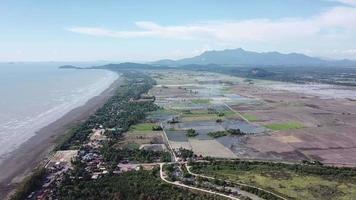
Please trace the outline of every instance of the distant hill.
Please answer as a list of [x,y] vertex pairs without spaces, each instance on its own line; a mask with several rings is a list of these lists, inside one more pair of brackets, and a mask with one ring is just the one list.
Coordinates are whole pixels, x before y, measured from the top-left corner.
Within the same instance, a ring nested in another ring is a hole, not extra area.
[[150,63],[154,65],[178,66],[194,64],[202,65],[211,64],[216,64],[230,66],[296,66],[331,66],[356,67],[356,61],[346,60],[341,60],[333,61],[325,60],[318,58],[307,56],[303,54],[296,53],[284,54],[277,52],[266,52],[260,53],[251,51],[247,51],[243,49],[240,48],[236,49],[230,49],[219,51],[207,51],[199,55],[194,57],[177,60],[161,60]]
[[59,69],[82,69],[84,68],[74,66],[72,65],[62,65],[64,66],[60,66]]
[[98,66],[91,67],[91,68],[102,69],[151,69],[157,67],[149,64],[134,63],[130,62],[125,62],[123,63],[113,64],[109,64]]

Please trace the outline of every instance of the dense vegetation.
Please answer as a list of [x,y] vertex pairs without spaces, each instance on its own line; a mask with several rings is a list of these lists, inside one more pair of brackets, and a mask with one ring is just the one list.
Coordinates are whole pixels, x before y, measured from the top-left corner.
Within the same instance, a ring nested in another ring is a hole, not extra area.
[[[113,97],[100,109],[91,117],[71,134],[71,137],[60,147],[63,149],[76,148],[87,140],[90,130],[98,126],[112,130],[105,133],[112,139],[105,143],[100,150],[105,162],[112,166],[109,170],[110,174],[102,177],[97,180],[92,180],[90,174],[85,170],[86,164],[79,161],[73,163],[74,169],[72,172],[66,175],[60,187],[57,191],[57,196],[61,199],[164,199],[219,199],[219,198],[199,193],[185,192],[182,189],[176,188],[162,182],[159,177],[157,169],[153,171],[141,171],[124,173],[120,175],[112,175],[111,173],[118,163],[122,161],[133,161],[142,163],[151,162],[169,162],[171,158],[170,152],[159,152],[126,148],[119,148],[114,144],[121,140],[122,133],[130,130],[130,126],[138,123],[145,119],[146,113],[157,110],[158,107],[151,101],[139,101],[142,95],[148,92],[155,82],[149,77],[141,73],[123,72],[127,82],[119,88],[117,94]],[[143,129],[159,130],[160,127],[144,125]]]
[[194,137],[198,135],[199,135],[196,131],[195,129],[188,129],[186,135],[188,137]]
[[[191,163],[193,171],[197,173],[216,177],[222,179],[231,181],[235,183],[243,183],[263,188],[290,199],[352,199],[356,194],[356,169],[348,168],[342,168],[318,165],[318,164],[292,164],[250,161],[214,161],[213,159],[211,163]],[[269,197],[266,199],[276,199],[272,195],[253,187],[243,186],[242,189],[250,192],[256,194],[261,197]]]
[[[125,79],[125,83],[119,87],[116,94],[108,100],[106,104],[87,120],[66,133],[64,137],[59,142],[55,150],[80,149],[82,144],[86,142],[93,128],[99,127],[108,129],[105,133],[111,140],[105,144],[101,150],[104,160],[108,162],[114,170],[116,163],[124,159],[133,160],[140,162],[152,162],[157,160],[166,162],[171,160],[171,155],[167,152],[157,152],[134,149],[118,149],[114,147],[115,142],[121,139],[122,133],[128,131],[131,125],[138,123],[145,118],[145,114],[158,108],[153,101],[140,101],[141,95],[147,92],[156,83],[153,79],[142,73],[135,72],[123,71],[123,76]],[[86,164],[79,161],[73,161],[74,170],[70,173],[66,174],[63,181],[55,192],[60,199],[219,199],[199,193],[185,192],[182,190],[162,183],[157,175],[157,171],[149,172],[142,171],[129,173],[118,176],[105,176],[95,181],[91,179],[91,175],[85,170]],[[42,185],[45,171],[42,167],[40,170],[36,170],[33,175],[27,178],[16,193],[12,197],[13,200],[24,199],[33,191]],[[159,130],[159,127],[151,127],[152,129]]]
[[289,82],[300,83],[323,83],[341,85],[356,86],[356,75],[355,77],[356,70],[355,68],[341,67],[328,67],[324,66],[316,67],[306,67],[300,66],[296,67],[276,66],[261,66],[258,68],[245,66],[241,67],[235,67],[219,65],[211,64],[213,65],[187,65],[179,67],[182,69],[198,71],[203,71],[214,72],[237,76],[241,77],[245,77],[249,80],[246,81],[252,83],[251,79],[259,79],[268,80]]
[[189,158],[192,158],[194,156],[194,152],[188,149],[185,149],[181,148],[180,147],[179,152],[180,157],[184,159],[185,160]]
[[88,139],[88,135],[90,134],[92,129],[101,125],[106,128],[112,128],[111,134],[108,136],[115,137],[119,137],[120,134],[128,130],[130,126],[145,118],[145,112],[153,111],[159,108],[151,101],[136,101],[154,85],[155,81],[142,73],[124,72],[123,78],[124,76],[126,79],[126,83],[119,88],[116,95],[109,99],[108,102],[86,121],[75,130],[66,141],[61,144],[60,149],[78,148],[82,143]]
[[228,129],[227,131],[223,131],[209,132],[208,134],[210,137],[217,138],[230,135],[233,136],[242,136],[246,134],[246,133],[243,132],[239,129]]
[[336,178],[343,178],[348,177],[348,178],[352,177],[356,178],[356,168],[338,167],[315,165],[292,164],[280,163],[266,162],[254,161],[244,161],[240,160],[236,161],[214,161],[214,160],[210,163],[192,163],[193,169],[197,170],[201,169],[205,166],[212,166],[218,169],[223,167],[228,168],[239,170],[259,170],[276,169],[280,170],[284,169],[292,171],[301,174],[308,174],[313,175],[326,176]]
[[229,135],[228,134],[228,132],[226,131],[218,131],[214,132],[209,132],[208,134],[210,137],[217,138],[225,136]]
[[119,163],[119,162],[124,160],[135,161],[142,163],[159,162],[159,161],[164,162],[169,162],[170,160],[170,153],[168,152],[153,151],[134,149],[130,149],[126,148],[122,149],[117,149],[110,145],[105,145],[101,150],[101,152],[106,162],[115,163]]
[[80,200],[109,199],[117,200],[121,199],[134,200],[141,200],[154,199],[158,200],[175,199],[200,200],[207,199],[205,200],[214,199],[223,199],[218,197],[199,193],[188,192],[185,190],[163,183],[159,178],[158,173],[158,169],[151,171],[141,171],[125,173],[119,176],[110,176],[104,177],[96,181],[82,181],[63,185],[59,190],[60,199],[65,200]]
[[26,199],[26,198],[30,192],[35,190],[36,189],[41,186],[43,177],[44,177],[45,173],[45,169],[42,167],[40,168],[35,169],[31,176],[25,178],[25,180],[18,186],[17,190],[14,195],[11,196],[11,200],[19,200]]

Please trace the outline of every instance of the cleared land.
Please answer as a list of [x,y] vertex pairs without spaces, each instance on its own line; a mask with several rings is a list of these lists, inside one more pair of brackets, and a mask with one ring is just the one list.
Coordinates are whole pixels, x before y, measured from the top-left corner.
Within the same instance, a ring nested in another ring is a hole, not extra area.
[[353,156],[356,152],[356,125],[356,102],[343,98],[325,98],[324,96],[312,95],[309,90],[307,94],[274,89],[271,84],[262,84],[269,87],[257,85],[245,85],[231,86],[231,90],[239,94],[250,98],[259,99],[261,103],[243,104],[231,106],[236,110],[245,114],[250,114],[259,117],[254,123],[278,131],[273,133],[258,137],[250,136],[240,143],[239,151],[240,157],[264,159],[289,160],[298,160],[309,159],[322,161],[323,163],[342,166],[356,166],[356,160]]
[[195,154],[200,155],[202,155],[203,157],[212,156],[210,157],[227,158],[236,158],[236,155],[231,152],[231,151],[215,140],[205,140],[189,139],[189,141]]
[[[164,129],[168,130],[185,131],[189,128],[195,129],[200,134],[194,139],[201,140],[214,140],[238,157],[243,158],[298,161],[303,160],[317,160],[327,164],[350,166],[356,166],[356,139],[356,102],[345,98],[333,98],[317,95],[321,93],[314,94],[308,89],[308,85],[303,86],[308,92],[302,94],[303,90],[286,91],[273,86],[280,83],[269,81],[258,81],[254,80],[252,85],[240,78],[213,73],[181,71],[170,70],[172,71],[152,71],[148,72],[156,79],[158,84],[149,92],[156,97],[156,103],[166,110],[171,115],[165,115],[164,121],[171,119],[175,116],[179,122]],[[209,137],[208,132],[222,131],[237,128],[248,134],[246,136],[236,137],[225,136],[217,138]],[[194,148],[188,139],[184,141],[169,139],[173,147]],[[212,153],[202,149],[198,152],[206,151],[206,155]],[[230,106],[235,112],[228,109],[226,105]]]
[[235,164],[234,166],[221,164],[217,165],[209,165],[202,167],[197,170],[199,173],[227,180],[253,185],[275,192],[291,199],[304,200],[306,199],[311,200],[348,200],[353,199],[356,195],[356,181],[355,176],[340,177],[331,175],[321,175],[293,170],[281,166],[277,166],[252,165],[254,164],[246,165],[241,165]]

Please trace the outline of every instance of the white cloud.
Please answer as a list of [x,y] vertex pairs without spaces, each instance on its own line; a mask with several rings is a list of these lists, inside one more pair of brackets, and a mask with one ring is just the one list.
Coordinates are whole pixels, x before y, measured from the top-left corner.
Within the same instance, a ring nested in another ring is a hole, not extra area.
[[213,39],[218,41],[225,42],[254,41],[280,41],[294,39],[301,39],[316,36],[323,36],[322,32],[331,32],[334,34],[344,34],[339,30],[350,31],[354,32],[356,28],[356,8],[352,7],[335,7],[321,14],[308,19],[298,18],[289,18],[276,20],[264,19],[256,19],[240,21],[224,21],[208,22],[188,25],[174,26],[163,26],[153,22],[146,21],[136,22],[137,27],[141,30],[133,31],[116,31],[103,28],[93,27],[75,27],[68,30],[73,32],[95,36],[122,38],[149,37],[155,37],[181,39],[202,39],[209,40]]
[[299,48],[316,48],[319,46],[325,48],[328,44],[330,51],[337,48],[341,45],[346,44],[346,49],[352,49],[356,47],[349,44],[356,41],[356,0],[335,0],[348,5],[334,7],[316,15],[308,18],[283,18],[275,20],[269,19],[255,19],[235,21],[214,21],[191,24],[172,26],[164,26],[151,21],[144,21],[136,22],[137,30],[113,30],[95,27],[74,27],[67,30],[77,33],[101,37],[126,38],[161,38],[172,39],[193,40],[202,41],[206,44],[226,44],[226,46],[241,46],[242,43],[246,46],[259,46],[264,45],[272,47],[279,46],[300,46]]
[[356,55],[356,49],[346,49],[340,50],[336,49],[330,52],[331,53],[339,55],[341,54],[342,55],[348,56],[352,56]]
[[356,6],[356,0],[333,0],[347,5]]

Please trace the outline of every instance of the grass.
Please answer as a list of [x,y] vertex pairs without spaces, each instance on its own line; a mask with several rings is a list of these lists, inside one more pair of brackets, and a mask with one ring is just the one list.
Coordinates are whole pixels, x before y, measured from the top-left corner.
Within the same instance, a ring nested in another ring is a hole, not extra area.
[[139,149],[140,145],[136,143],[128,143],[126,146],[126,148],[131,149],[129,150]]
[[210,99],[193,99],[190,101],[194,104],[209,104],[210,103]]
[[231,93],[233,90],[233,88],[231,87],[225,87],[221,89],[221,91],[227,93]]
[[134,125],[130,127],[130,131],[128,132],[141,132],[139,133],[146,132],[152,132],[152,127],[156,125],[155,123],[139,123],[141,124]]
[[242,116],[246,118],[248,121],[253,122],[258,120],[259,119],[255,116],[250,114],[242,114]]
[[[181,115],[183,121],[216,121],[217,119],[221,119],[223,120],[230,117],[236,116],[236,113],[230,110],[225,110],[220,112],[214,113],[209,113],[208,110],[191,110],[190,112],[184,111],[180,111],[184,114]],[[223,115],[219,116],[219,113]]]
[[214,121],[218,119],[219,117],[215,114],[194,114],[192,115],[187,115],[183,116],[182,121],[187,121],[185,122],[190,121]]
[[175,114],[180,113],[175,110],[165,109],[161,108],[155,111],[148,112],[148,115],[155,115],[170,114]]
[[298,122],[290,121],[292,122],[280,123],[274,123],[265,125],[266,128],[273,130],[286,130],[295,129],[299,129],[304,127],[303,124],[302,124]]
[[338,199],[342,200],[353,199],[356,195],[356,180],[340,180],[332,178],[327,178],[315,175],[306,175],[296,174],[295,172],[284,169],[277,170],[265,169],[252,170],[232,169],[223,166],[219,166],[218,168],[211,166],[203,167],[204,174],[236,182],[240,182],[261,187],[262,188],[276,192],[293,199],[302,200],[306,199],[311,200],[320,200],[318,199],[331,200]]
[[236,113],[230,110],[225,110],[219,113],[223,113],[224,115],[224,117],[232,117],[238,115]]
[[78,128],[79,127],[75,126],[66,131],[66,133],[61,136],[60,135],[57,139],[56,137],[56,145],[54,149],[56,151],[63,149],[65,149],[66,144],[67,144],[66,142],[72,137],[73,137],[76,132]]
[[212,113],[208,113],[208,110],[203,109],[201,110],[189,110],[189,112],[186,110],[182,111],[181,110],[182,114],[181,116],[183,121],[188,121],[205,120],[212,120],[212,121],[217,119],[218,118],[217,114]]

